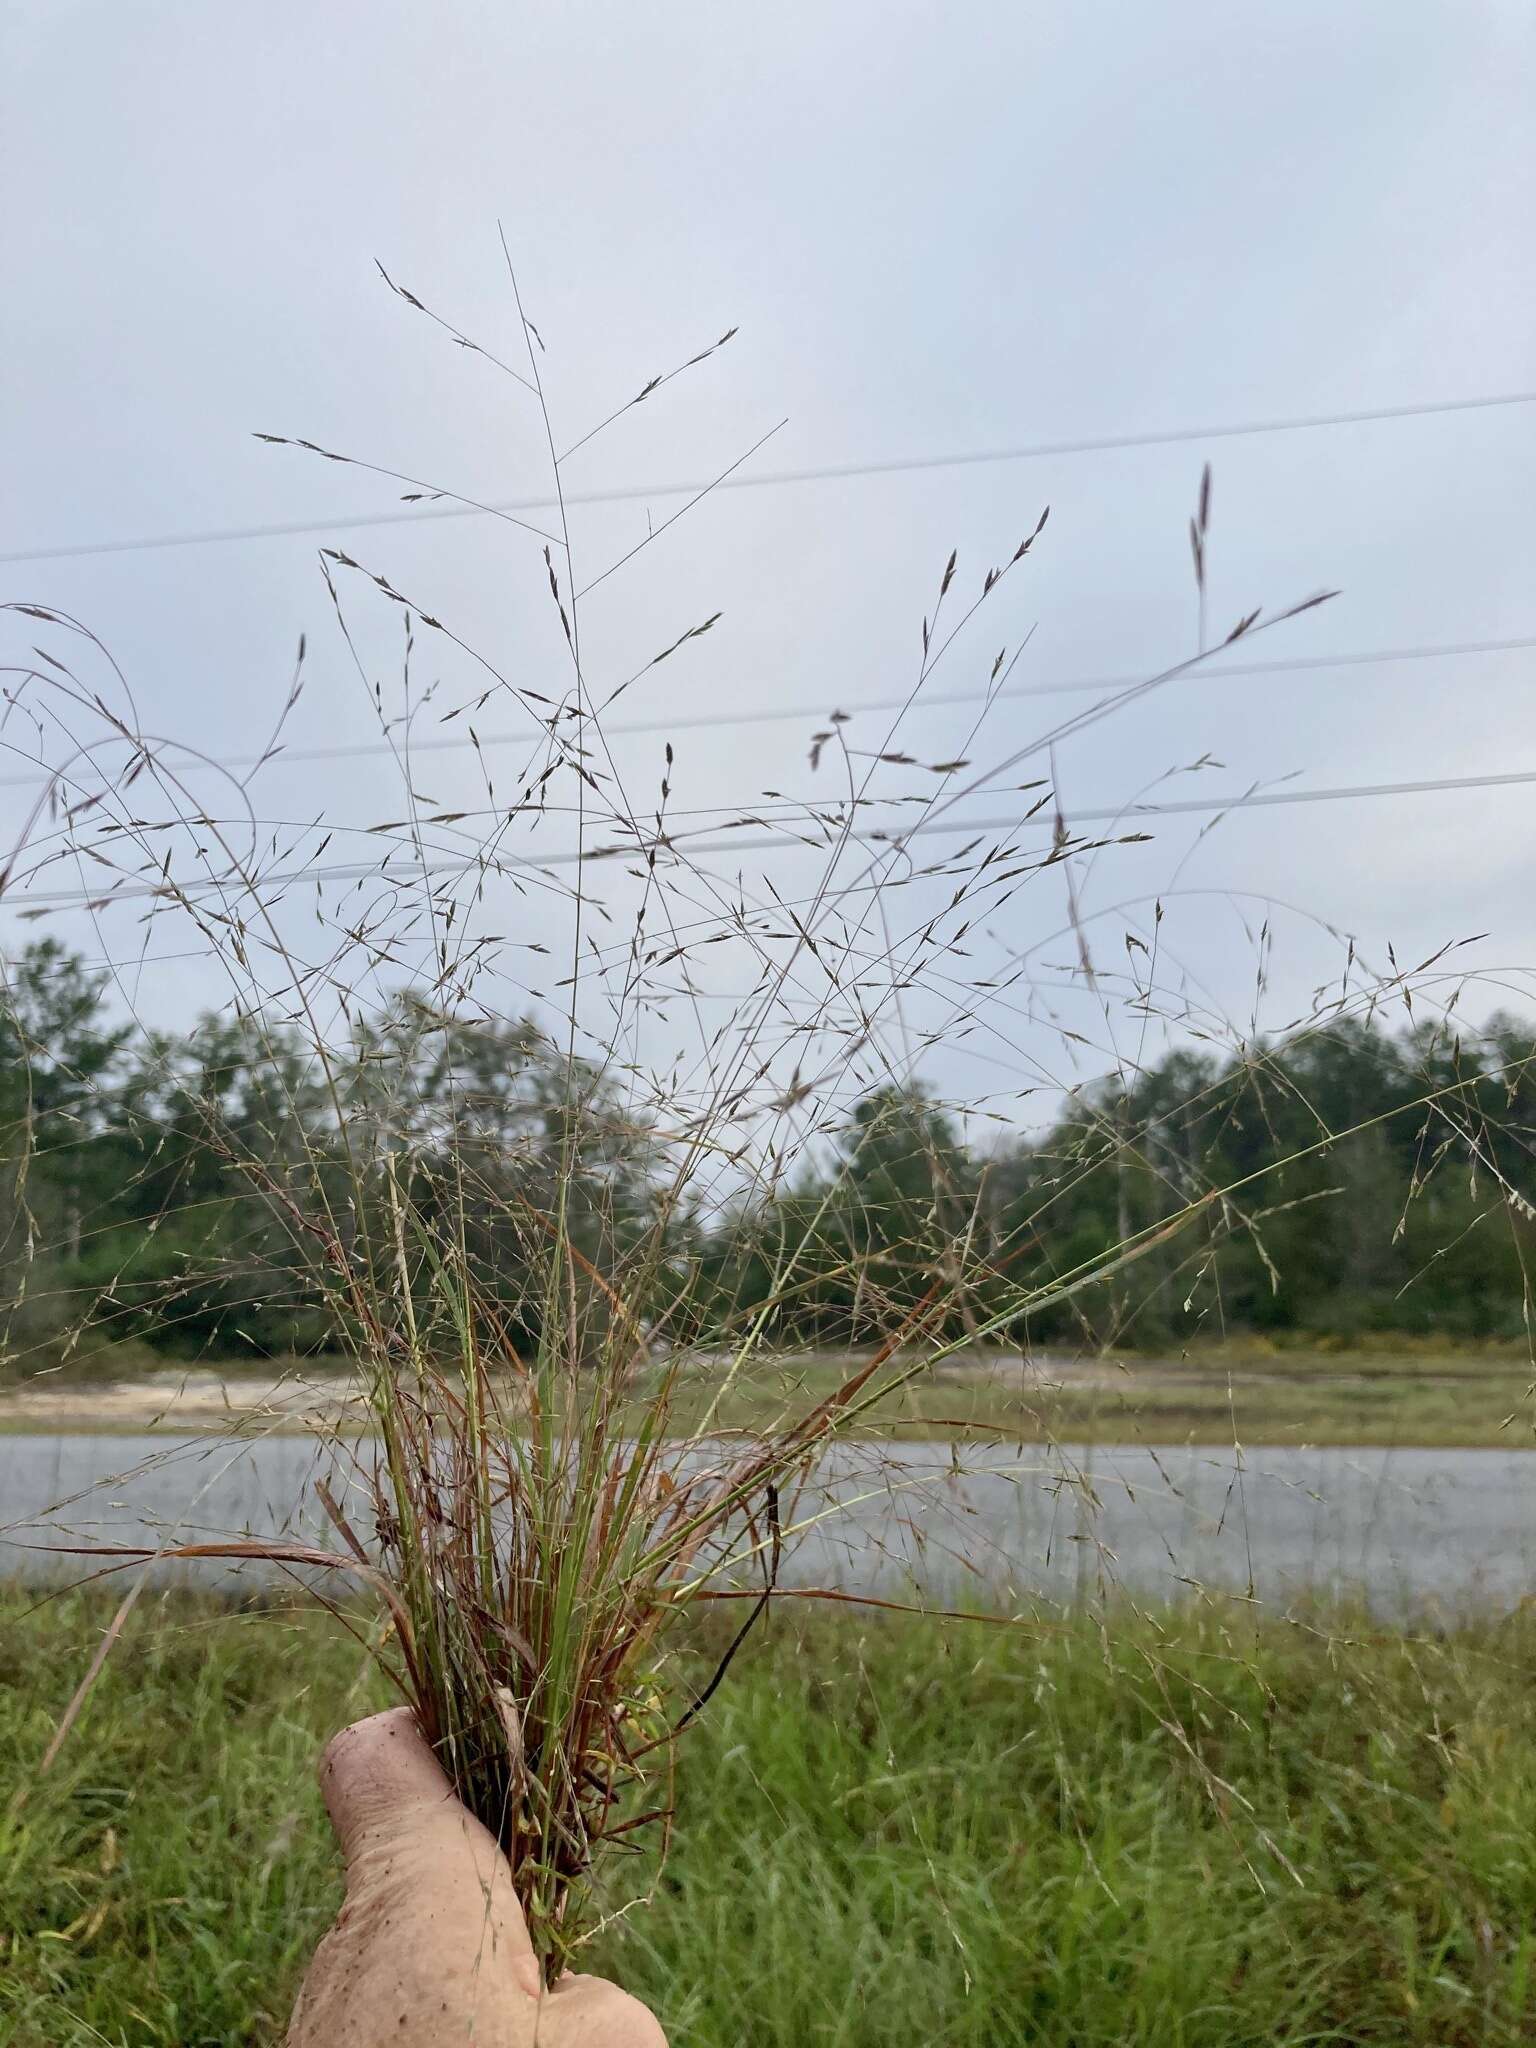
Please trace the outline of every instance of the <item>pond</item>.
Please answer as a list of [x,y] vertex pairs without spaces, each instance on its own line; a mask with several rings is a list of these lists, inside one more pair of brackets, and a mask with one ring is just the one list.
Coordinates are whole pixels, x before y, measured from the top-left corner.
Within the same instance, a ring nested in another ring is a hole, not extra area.
[[[787,1546],[782,1582],[951,1605],[1023,1607],[1036,1600],[1080,1600],[1122,1588],[1144,1599],[1188,1597],[1202,1587],[1249,1594],[1272,1606],[1308,1597],[1364,1599],[1378,1615],[1508,1608],[1536,1586],[1536,1453],[1497,1450],[1113,1448],[904,1445],[828,1451],[792,1512],[800,1527]],[[98,1566],[57,1554],[61,1544],[167,1544],[248,1534],[337,1545],[314,1491],[323,1473],[365,1531],[372,1530],[365,1471],[298,1434],[253,1438],[45,1434],[0,1436],[0,1571],[31,1578],[82,1575]],[[216,1564],[159,1566],[160,1573],[230,1587],[274,1576],[274,1566]]]

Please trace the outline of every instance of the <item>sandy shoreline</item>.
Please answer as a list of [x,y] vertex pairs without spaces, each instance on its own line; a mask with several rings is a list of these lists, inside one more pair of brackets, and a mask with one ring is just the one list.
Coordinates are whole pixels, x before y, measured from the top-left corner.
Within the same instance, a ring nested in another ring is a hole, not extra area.
[[301,1375],[242,1372],[228,1377],[205,1369],[190,1368],[97,1382],[61,1380],[51,1385],[45,1375],[0,1392],[0,1427],[40,1432],[143,1432],[161,1429],[175,1434],[216,1433],[252,1426],[296,1432],[363,1424],[364,1408],[360,1390],[345,1371]]
[[[46,1433],[217,1433],[250,1426],[285,1432],[368,1427],[366,1403],[352,1376],[344,1367],[295,1369],[291,1364],[280,1370],[245,1368],[226,1374],[203,1367],[189,1366],[96,1380],[41,1375],[0,1391],[0,1430]],[[990,1357],[978,1360],[962,1354],[935,1372],[935,1382],[968,1383],[1019,1379],[1019,1362]],[[1069,1369],[1074,1385],[1109,1384],[1113,1371],[1077,1363]],[[1055,1371],[1029,1375],[1038,1388],[1056,1378]]]

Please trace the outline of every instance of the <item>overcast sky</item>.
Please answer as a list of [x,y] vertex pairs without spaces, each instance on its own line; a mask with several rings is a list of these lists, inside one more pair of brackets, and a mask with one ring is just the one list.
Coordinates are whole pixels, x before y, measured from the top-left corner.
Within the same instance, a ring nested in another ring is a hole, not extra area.
[[[146,726],[233,756],[262,746],[307,631],[310,679],[287,736],[294,751],[375,738],[316,569],[322,542],[347,548],[531,688],[566,687],[537,542],[488,518],[351,528],[347,518],[399,509],[400,485],[253,440],[253,429],[299,436],[490,501],[548,495],[541,422],[521,389],[387,293],[374,262],[490,349],[523,361],[496,224],[512,247],[561,445],[732,325],[734,341],[571,458],[564,481],[577,494],[711,476],[785,419],[747,475],[1494,396],[1536,389],[1529,223],[1536,217],[1536,16],[1525,0],[924,6],[406,6],[387,0],[124,6],[18,0],[4,14],[4,554],[263,524],[316,523],[314,534],[10,563],[3,595],[63,607],[98,631],[132,680]],[[590,596],[583,626],[589,671],[608,685],[717,609],[720,626],[628,693],[626,717],[674,721],[676,804],[753,809],[765,788],[831,797],[836,774],[806,761],[816,717],[749,723],[771,707],[856,708],[911,686],[924,614],[952,546],[966,593],[1052,507],[1040,546],[933,687],[975,689],[999,646],[1034,632],[1010,687],[1151,674],[1194,651],[1197,621],[1186,528],[1205,459],[1214,466],[1211,629],[1333,586],[1343,594],[1248,651],[1265,662],[1536,636],[1536,405],[719,493]],[[1194,844],[1204,819],[1173,817],[1081,879],[1089,909],[1179,884],[1167,943],[1217,1003],[1245,1024],[1263,893],[1412,961],[1473,932],[1478,965],[1536,966],[1536,791],[1522,788],[1251,811]],[[1120,805],[1167,771],[1212,756],[1159,797],[1536,770],[1532,650],[1176,682],[1060,746],[1056,770],[1067,811]],[[387,760],[276,762],[261,780],[262,815],[366,825],[399,805]],[[577,581],[621,555],[682,502],[659,491],[573,511]],[[1282,1023],[1340,962],[1333,941],[1281,912],[1263,1021]],[[974,756],[984,766],[1094,699],[1051,695],[995,712]],[[192,962],[145,972],[134,998],[162,1023],[219,994],[217,977]],[[0,907],[0,946],[51,928],[94,953],[143,943],[128,917],[17,925],[15,895]],[[995,943],[1024,948],[1063,921],[1056,875],[1014,898]],[[905,743],[940,760],[967,739],[970,712],[920,712]],[[427,793],[447,809],[482,790],[472,755],[438,756]],[[752,889],[807,887],[813,859],[785,850],[747,862]],[[616,743],[637,788],[660,777],[660,734]],[[364,603],[358,629],[371,662],[398,620]],[[1005,1083],[995,1067],[941,1076],[959,1093]],[[560,917],[534,903],[514,908],[546,940]]]

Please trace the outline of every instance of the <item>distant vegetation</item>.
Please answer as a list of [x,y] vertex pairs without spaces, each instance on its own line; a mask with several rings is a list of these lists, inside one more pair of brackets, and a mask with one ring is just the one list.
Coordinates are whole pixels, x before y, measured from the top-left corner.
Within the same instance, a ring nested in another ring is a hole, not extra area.
[[[1203,1202],[1178,1235],[1009,1335],[1021,1343],[1152,1346],[1233,1333],[1345,1338],[1395,1332],[1469,1340],[1518,1336],[1524,1323],[1532,1219],[1518,1196],[1536,1127],[1536,1036],[1507,1018],[1462,1040],[1445,1026],[1395,1033],[1369,1018],[1332,1020],[1238,1054],[1183,1046],[1144,1066],[1129,1087],[1103,1082],[1056,1101],[1053,1121],[1028,1136],[998,1120],[961,1119],[918,1089],[882,1088],[832,1116],[788,1183],[748,1203],[722,1177],[717,1207],[668,1216],[672,1263],[657,1268],[657,1324],[694,1342],[726,1337],[763,1304],[776,1342],[830,1348],[870,1341],[937,1287],[952,1336],[983,1322],[1010,1290],[1111,1263],[1114,1248]],[[354,1202],[356,1148],[368,1147],[374,1175],[408,1173],[418,1209],[457,1213],[449,1182],[495,1183],[467,1255],[500,1302],[509,1346],[535,1347],[541,1296],[530,1248],[559,1199],[554,1177],[573,1100],[581,1102],[566,1217],[594,1290],[657,1218],[652,1132],[628,1110],[616,1077],[584,1069],[574,1090],[565,1058],[533,1022],[504,1024],[435,1015],[407,996],[355,1036],[345,1062],[325,1067],[279,1027],[209,1017],[175,1037],[128,1030],[83,961],[44,940],[7,963],[0,1016],[0,1275],[12,1369],[52,1362],[62,1349],[128,1337],[165,1355],[228,1358],[320,1351],[333,1340],[321,1286],[306,1259],[304,1221],[334,1158],[333,1203]]]

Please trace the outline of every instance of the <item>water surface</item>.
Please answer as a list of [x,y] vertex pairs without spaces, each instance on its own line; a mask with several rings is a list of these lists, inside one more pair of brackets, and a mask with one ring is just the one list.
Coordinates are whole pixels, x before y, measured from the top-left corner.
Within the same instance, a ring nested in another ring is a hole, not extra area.
[[[1092,1597],[1120,1586],[1148,1599],[1188,1596],[1201,1586],[1251,1594],[1273,1606],[1304,1597],[1365,1597],[1379,1613],[1508,1608],[1536,1584],[1536,1452],[1272,1447],[1243,1453],[1207,1448],[965,1447],[910,1442],[879,1453],[837,1447],[825,1456],[797,1511],[810,1524],[788,1544],[783,1582],[966,1605]],[[34,1578],[93,1567],[58,1555],[61,1544],[168,1544],[243,1535],[292,1537],[337,1547],[313,1489],[324,1472],[365,1533],[372,1527],[365,1476],[298,1435],[250,1440],[72,1435],[0,1436],[0,1572]],[[274,1567],[216,1563],[160,1569],[226,1587],[272,1578]]]

